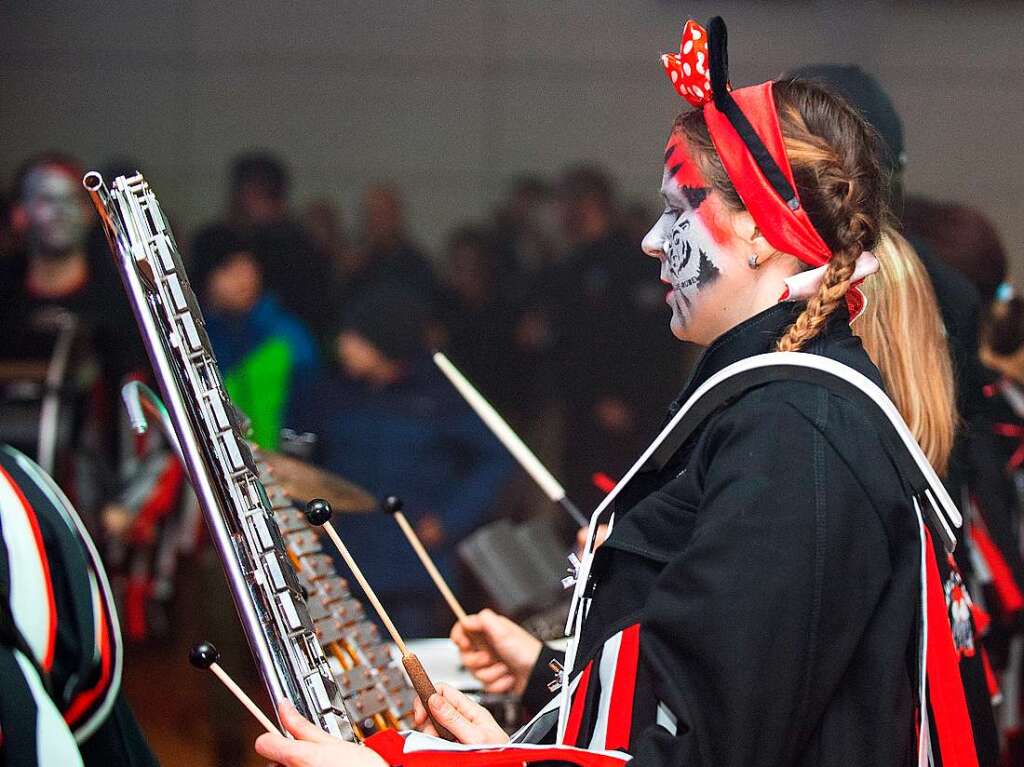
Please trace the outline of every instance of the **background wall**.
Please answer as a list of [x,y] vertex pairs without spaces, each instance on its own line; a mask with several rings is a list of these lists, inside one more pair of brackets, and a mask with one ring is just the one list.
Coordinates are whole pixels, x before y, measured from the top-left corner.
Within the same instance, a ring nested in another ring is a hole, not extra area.
[[721,13],[730,24],[732,77],[737,84],[754,83],[800,63],[858,61],[885,82],[907,124],[908,190],[976,205],[996,221],[1020,277],[1024,274],[1016,245],[1024,240],[1023,88],[1019,33],[1024,27],[1024,3],[994,2],[659,2],[655,0],[403,0],[273,2],[136,0],[132,3],[6,0],[0,4],[0,183],[31,153],[48,148],[65,149],[96,165],[116,155],[135,157],[179,225],[179,237],[218,214],[225,195],[225,164],[239,149],[260,146],[277,150],[293,167],[296,203],[322,195],[337,199],[351,223],[361,188],[370,180],[395,179],[406,190],[414,232],[430,246],[451,226],[488,211],[508,177],[526,170],[551,174],[571,161],[600,159],[616,174],[626,195],[653,201],[660,176],[660,152],[670,120],[680,105],[661,73],[657,55],[677,47],[683,19]]

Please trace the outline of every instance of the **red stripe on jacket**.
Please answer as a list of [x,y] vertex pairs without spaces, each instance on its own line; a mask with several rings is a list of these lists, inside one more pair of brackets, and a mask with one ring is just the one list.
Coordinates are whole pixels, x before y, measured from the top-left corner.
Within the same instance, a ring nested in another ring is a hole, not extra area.
[[958,656],[953,642],[946,601],[930,533],[925,527],[926,543],[927,637],[927,680],[934,723],[943,767],[978,767],[977,755],[961,677]]
[[593,666],[593,660],[586,666],[581,674],[579,683],[574,694],[567,721],[565,734],[563,741],[566,745],[577,746],[586,700],[589,681]]
[[83,715],[108,688],[112,673],[112,650],[105,604],[101,596],[97,612],[97,619],[99,623],[99,648],[101,659],[101,670],[100,677],[95,686],[82,692],[73,699],[64,713],[64,719],[69,726],[73,726]]
[[608,750],[628,750],[630,739],[639,655],[639,624],[635,624],[622,631],[609,706],[607,727],[604,748]]

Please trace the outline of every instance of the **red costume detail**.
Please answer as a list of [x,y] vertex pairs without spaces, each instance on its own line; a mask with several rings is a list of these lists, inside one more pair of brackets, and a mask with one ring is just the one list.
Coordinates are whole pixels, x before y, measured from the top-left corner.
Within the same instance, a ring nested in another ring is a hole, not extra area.
[[953,643],[945,596],[930,533],[925,526],[926,543],[927,635],[927,680],[933,723],[944,767],[978,767],[971,722],[968,712],[959,667],[959,658]]
[[572,703],[567,720],[565,734],[563,741],[566,745],[576,746],[581,726],[593,662],[589,662],[582,672],[578,686],[574,694]]
[[98,638],[97,645],[101,663],[100,676],[96,684],[92,687],[81,692],[69,705],[64,714],[64,719],[69,726],[73,726],[108,689],[112,673],[113,653],[105,603],[101,600],[97,607],[97,630]]
[[630,732],[632,725],[633,708],[639,653],[640,624],[636,623],[622,631],[618,657],[613,682],[604,748],[608,750],[628,750],[630,743]]
[[712,96],[708,58],[707,32],[697,22],[691,19],[686,24],[681,38],[679,54],[663,54],[661,59],[667,75],[680,96],[684,98],[695,107],[699,108],[710,101]]
[[1008,615],[1014,615],[1024,609],[1024,597],[1005,558],[992,540],[980,515],[976,515],[970,530],[972,542],[981,554],[988,566],[992,577],[992,585],[1002,605],[1002,612]]
[[1016,424],[1000,423],[995,423],[993,426],[993,431],[996,435],[1013,439],[1013,438],[1020,439],[1021,443],[1008,460],[1007,467],[1012,471],[1019,469],[1024,461],[1024,427]]
[[592,483],[597,489],[606,494],[612,491],[617,483],[613,479],[603,472],[597,472],[592,475]]
[[554,746],[524,749],[514,746],[484,746],[471,750],[423,750],[405,751],[405,737],[394,730],[386,730],[375,734],[365,740],[363,744],[375,752],[393,767],[521,767],[525,765],[545,763],[549,764],[564,763],[585,767],[621,767],[628,762],[626,758],[598,752],[591,752],[580,749]]

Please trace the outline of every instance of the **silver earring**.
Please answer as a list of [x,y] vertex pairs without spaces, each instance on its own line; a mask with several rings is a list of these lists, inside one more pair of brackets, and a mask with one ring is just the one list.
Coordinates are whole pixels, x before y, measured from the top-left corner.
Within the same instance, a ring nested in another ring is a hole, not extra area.
[[752,253],[748,257],[747,262],[749,269],[755,270],[759,268],[759,266],[756,254]]

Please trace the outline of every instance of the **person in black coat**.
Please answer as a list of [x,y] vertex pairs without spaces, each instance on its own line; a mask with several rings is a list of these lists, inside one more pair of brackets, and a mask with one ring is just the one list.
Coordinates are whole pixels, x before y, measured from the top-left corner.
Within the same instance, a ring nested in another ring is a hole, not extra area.
[[[487,746],[481,749],[449,751],[441,740],[384,732],[365,741],[373,752],[319,738],[290,710],[281,709],[285,727],[304,743],[264,734],[256,744],[262,755],[286,764],[410,765],[557,764],[592,765],[880,765],[907,767],[932,754],[948,765],[972,763],[974,747],[945,611],[929,612],[929,687],[924,689],[920,664],[922,568],[926,569],[929,601],[942,590],[913,505],[912,493],[870,412],[826,386],[776,379],[745,391],[711,414],[657,469],[640,470],[618,491],[611,534],[580,569],[572,614],[575,627],[557,697],[510,742],[485,711],[449,687],[429,700],[430,715],[461,742]],[[716,373],[739,360],[772,351],[822,355],[881,385],[881,376],[847,326],[864,304],[855,283],[878,266],[870,254],[884,220],[884,190],[870,131],[856,111],[821,88],[800,82],[774,82],[728,91],[723,26],[718,18],[711,23],[710,78],[705,73],[707,31],[688,22],[679,56],[662,57],[673,84],[697,109],[676,119],[666,152],[662,188],[666,209],[642,244],[659,265],[675,337],[708,347],[674,406],[675,410]],[[427,734],[436,732],[421,709],[417,720]]]

